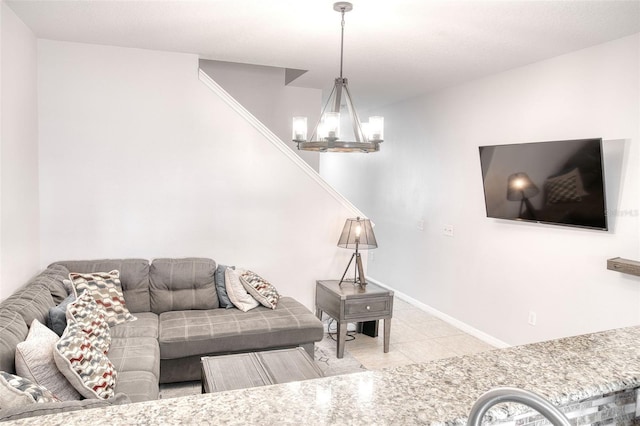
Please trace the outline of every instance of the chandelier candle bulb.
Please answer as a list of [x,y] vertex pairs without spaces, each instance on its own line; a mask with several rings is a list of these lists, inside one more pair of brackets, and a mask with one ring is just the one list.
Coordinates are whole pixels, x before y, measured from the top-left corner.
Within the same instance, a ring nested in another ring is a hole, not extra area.
[[340,112],[326,112],[324,115],[324,121],[328,137],[338,139],[340,136]]
[[321,141],[326,140],[328,135],[326,123],[324,121],[320,121],[318,124],[316,132],[317,134],[317,139]]
[[292,128],[293,138],[294,141],[306,141],[307,137],[307,117],[293,117],[293,124]]
[[368,128],[369,136],[370,140],[376,141],[380,141],[384,140],[384,117],[380,116],[371,116],[369,119]]

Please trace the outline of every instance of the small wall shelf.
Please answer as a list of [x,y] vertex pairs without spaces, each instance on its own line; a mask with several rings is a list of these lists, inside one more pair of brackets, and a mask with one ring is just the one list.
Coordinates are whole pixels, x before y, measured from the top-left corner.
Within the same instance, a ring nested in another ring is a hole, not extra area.
[[607,259],[607,269],[633,275],[640,276],[640,262],[632,260],[616,257],[617,258]]

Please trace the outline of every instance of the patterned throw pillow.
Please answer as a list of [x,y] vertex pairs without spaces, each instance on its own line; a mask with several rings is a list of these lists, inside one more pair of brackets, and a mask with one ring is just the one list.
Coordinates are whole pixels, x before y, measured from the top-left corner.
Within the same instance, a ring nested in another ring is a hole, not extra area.
[[582,197],[589,194],[584,189],[581,176],[578,169],[576,168],[562,175],[546,179],[545,184],[544,183],[545,188],[547,203],[554,204],[564,202],[577,202],[581,201]]
[[99,399],[108,399],[115,395],[114,389],[116,382],[117,373],[113,365],[104,353],[92,345],[90,340],[77,323],[70,320],[64,333],[55,345],[53,354],[55,362],[61,372],[80,394],[86,398]]
[[230,300],[236,308],[246,312],[260,305],[259,302],[248,293],[241,282],[239,273],[244,271],[238,270],[234,270],[228,267],[225,271],[225,280],[226,290]]
[[275,310],[280,296],[276,288],[270,283],[255,273],[249,270],[246,270],[240,274],[240,278],[241,282],[248,293],[264,306]]
[[53,358],[53,349],[60,336],[42,324],[35,318],[30,327],[28,335],[25,341],[19,343],[16,348],[15,355],[15,359],[16,373],[20,376],[48,389],[58,398],[64,401],[81,399],[80,395],[68,381],[60,372],[57,367]]
[[59,402],[59,400],[48,390],[42,386],[34,383],[29,380],[0,370],[0,409],[3,410],[7,409],[35,403],[40,403]]
[[71,303],[67,306],[66,315],[67,321],[75,321],[81,329],[87,336],[94,347],[106,354],[109,350],[111,342],[111,337],[109,325],[106,321],[106,313],[104,309],[98,305],[88,290],[83,290],[76,300]]
[[83,290],[87,289],[91,294],[97,303],[105,309],[107,323],[112,326],[137,319],[129,311],[126,306],[119,278],[119,271],[114,270],[107,273],[103,272],[87,273],[88,274],[76,273],[70,273],[69,277],[73,284],[74,292],[76,296]]

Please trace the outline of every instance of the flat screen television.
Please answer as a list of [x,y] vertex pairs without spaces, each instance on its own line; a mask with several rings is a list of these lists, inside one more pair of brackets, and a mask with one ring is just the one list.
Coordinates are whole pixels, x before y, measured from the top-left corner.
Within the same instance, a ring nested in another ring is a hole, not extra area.
[[600,230],[608,230],[607,218],[602,147],[602,138],[487,146],[479,147],[487,216],[491,218],[506,219],[586,228]]

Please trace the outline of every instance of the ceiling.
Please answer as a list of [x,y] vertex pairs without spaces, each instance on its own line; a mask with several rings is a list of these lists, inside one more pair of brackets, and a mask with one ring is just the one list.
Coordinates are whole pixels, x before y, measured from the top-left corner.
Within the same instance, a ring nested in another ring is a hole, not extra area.
[[[348,78],[356,104],[364,101],[369,107],[393,102],[422,93],[437,90],[632,34],[640,31],[640,1],[589,0],[533,1],[354,0],[354,10],[346,14],[344,76]],[[308,70],[293,85],[318,88],[328,88],[339,73],[340,15],[332,9],[332,0],[284,0],[130,1],[96,0],[92,1],[8,0],[7,4],[39,38],[198,54],[200,58]]]

